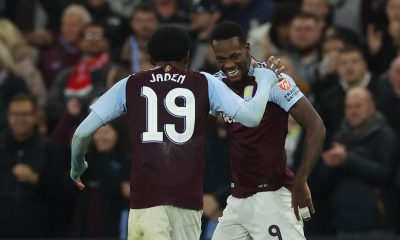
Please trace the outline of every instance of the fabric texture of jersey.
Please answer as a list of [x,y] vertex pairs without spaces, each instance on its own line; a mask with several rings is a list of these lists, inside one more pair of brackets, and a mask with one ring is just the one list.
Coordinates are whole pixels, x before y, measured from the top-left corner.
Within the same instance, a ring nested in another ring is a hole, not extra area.
[[211,75],[203,73],[181,70],[167,64],[166,66],[135,74],[120,81],[94,103],[90,108],[106,123],[126,112],[128,116],[130,133],[132,143],[133,161],[131,172],[131,208],[136,209],[164,205],[168,205],[197,210],[202,209],[202,189],[206,126],[209,110],[222,111],[234,117],[242,105],[243,101],[221,82]]
[[[228,116],[223,115],[226,125],[231,147],[230,151],[232,178],[232,195],[237,198],[246,198],[258,192],[267,191],[274,191],[282,187],[291,188],[293,181],[294,175],[287,166],[286,161],[286,155],[284,147],[288,129],[288,112],[292,106],[304,96],[298,88],[292,78],[286,74],[282,74],[283,80],[273,86],[270,92],[269,99],[263,118],[259,126],[255,128],[247,128]],[[237,94],[242,97],[247,101],[251,99],[257,87],[257,83],[252,75],[252,68],[247,78],[238,82],[230,82],[221,71],[213,75],[218,78]],[[260,66],[265,65],[265,63],[259,63]]]

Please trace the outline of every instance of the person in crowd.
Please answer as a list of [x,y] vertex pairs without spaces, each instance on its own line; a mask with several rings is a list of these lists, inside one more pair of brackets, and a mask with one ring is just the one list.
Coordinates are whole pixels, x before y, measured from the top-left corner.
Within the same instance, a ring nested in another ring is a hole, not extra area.
[[252,56],[256,59],[267,59],[271,56],[274,56],[281,53],[283,51],[288,50],[289,46],[289,32],[290,24],[295,15],[300,11],[297,4],[293,2],[284,1],[282,2],[278,2],[276,8],[272,17],[271,22],[264,23],[258,27],[254,28],[249,31],[247,40],[252,47]]
[[396,131],[398,136],[400,137],[400,75],[400,56],[397,56],[392,62],[387,74],[386,73],[378,84],[377,89],[376,99],[378,108],[385,116],[388,122]]
[[332,21],[332,9],[330,5],[329,0],[302,0],[301,3],[301,11],[307,13],[312,14],[316,16],[319,22],[320,27],[323,29],[331,25]]
[[14,61],[10,52],[4,44],[0,42],[0,98],[4,105],[8,106],[12,98],[16,95],[21,92],[29,92],[25,84],[24,80],[14,74]]
[[376,24],[372,23],[368,24],[366,34],[365,36],[368,48],[368,62],[372,72],[375,74],[381,74],[386,71],[389,67],[391,62],[397,55],[400,48],[400,0],[387,0],[385,7],[386,22],[380,26]]
[[112,238],[117,239],[119,235],[120,213],[123,206],[123,198],[121,185],[123,180],[122,176],[123,168],[126,155],[124,147],[126,144],[122,142],[122,128],[115,123],[111,123],[99,128],[93,136],[93,142],[88,150],[86,159],[91,167],[85,174],[83,178],[87,185],[86,191],[79,195],[76,201],[74,217],[72,223],[72,227],[71,236],[78,238]]
[[372,95],[368,89],[359,86],[351,89],[346,93],[345,119],[334,138],[331,148],[322,153],[322,157],[325,165],[335,173],[335,186],[332,193],[331,200],[333,212],[333,224],[337,232],[339,239],[385,239],[393,234],[388,228],[390,215],[395,212],[391,201],[399,196],[393,194],[388,196],[388,188],[393,182],[394,167],[396,162],[396,155],[398,139],[394,131],[389,125],[382,114],[377,111]]
[[274,10],[276,6],[276,1],[266,0],[222,0],[221,2],[225,6],[224,17],[222,17],[226,20],[237,22],[244,30],[246,34],[253,28],[255,28],[267,22],[270,22],[273,15]]
[[47,90],[45,87],[42,75],[36,66],[37,58],[38,54],[37,50],[29,46],[26,41],[21,32],[14,23],[7,19],[0,19],[0,41],[4,43],[8,48],[13,58],[14,62],[13,70],[15,74],[23,79],[31,94],[37,98],[38,104],[40,109],[44,109],[47,99]]
[[150,63],[149,58],[146,50],[147,44],[150,38],[159,25],[159,22],[157,17],[157,13],[154,5],[147,2],[143,2],[138,4],[133,10],[130,25],[132,33],[125,41],[120,54],[120,59],[123,65],[133,73],[143,70],[146,68],[145,64]]
[[48,113],[50,120],[57,121],[65,109],[66,104],[70,98],[75,98],[80,100],[84,106],[87,106],[93,98],[98,96],[105,92],[107,83],[107,78],[109,73],[115,66],[109,57],[109,48],[110,44],[109,39],[110,37],[102,26],[95,23],[93,23],[84,27],[79,44],[82,55],[79,61],[74,67],[65,69],[58,75],[50,92],[49,95]]
[[38,238],[51,237],[53,233],[54,227],[60,219],[56,217],[57,205],[60,199],[63,188],[63,167],[60,163],[62,158],[57,148],[47,137],[42,135],[37,132],[37,115],[38,107],[33,97],[25,94],[15,95],[9,104],[7,114],[9,130],[0,140],[0,156],[1,156],[0,167],[0,238]]
[[209,39],[210,35],[216,24],[220,21],[221,17],[221,12],[220,7],[217,1],[213,0],[202,0],[193,7],[190,17],[191,21],[191,29],[193,32],[194,37],[191,57],[189,67],[191,70],[198,71],[204,64],[206,60],[209,48]]
[[293,18],[290,26],[289,35],[290,47],[288,52],[289,56],[292,60],[297,71],[300,75],[302,79],[310,84],[312,84],[316,81],[318,65],[319,65],[319,42],[321,41],[322,33],[322,29],[320,25],[317,17],[311,14],[305,13],[300,13]]
[[335,83],[330,87],[321,91],[319,101],[316,103],[329,133],[333,135],[339,128],[340,124],[344,117],[345,96],[348,90],[354,87],[364,87],[370,89],[374,94],[376,87],[376,81],[368,69],[364,54],[361,49],[353,46],[349,46],[339,51],[337,73]]
[[172,0],[154,0],[155,7],[161,24],[170,24],[179,26],[184,28],[185,29],[189,29],[189,9],[184,7],[185,6],[181,3],[184,1]]
[[112,11],[109,4],[107,0],[85,0],[85,5],[94,19],[105,28],[105,31],[109,33],[113,37],[109,39],[111,49],[117,49],[124,41],[128,35],[129,31],[129,25],[127,20],[121,16]]
[[83,6],[76,4],[72,4],[64,9],[61,19],[60,34],[57,39],[56,45],[42,52],[38,65],[41,72],[42,72],[47,88],[51,88],[56,77],[60,72],[66,68],[71,67],[78,62],[80,55],[78,45],[83,27],[91,22],[92,18],[90,14]]

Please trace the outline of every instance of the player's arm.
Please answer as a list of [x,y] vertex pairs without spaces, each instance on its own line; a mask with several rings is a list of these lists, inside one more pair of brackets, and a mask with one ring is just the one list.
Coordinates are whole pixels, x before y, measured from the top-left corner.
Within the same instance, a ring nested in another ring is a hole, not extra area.
[[320,117],[307,98],[303,96],[290,110],[289,113],[304,130],[305,134],[305,139],[303,148],[303,152],[300,165],[296,175],[292,191],[292,202],[297,219],[300,220],[300,215],[298,211],[298,208],[308,207],[311,213],[315,212],[312,202],[311,195],[307,183],[308,178],[313,168],[321,153],[325,137],[325,127]]
[[126,99],[125,92],[126,83],[128,78],[125,78],[117,83],[109,90],[105,93],[90,107],[92,111],[78,127],[73,136],[71,146],[71,165],[70,176],[77,186],[82,190],[84,186],[79,178],[87,168],[88,165],[84,158],[87,147],[89,144],[92,136],[98,128],[121,115],[124,112]]
[[269,69],[261,68],[256,68],[254,71],[254,75],[258,84],[256,93],[250,101],[246,101],[237,95],[223,83],[210,74],[204,73],[208,81],[210,105],[211,112],[223,112],[231,118],[235,119],[245,126],[250,127],[254,127],[258,126],[264,114],[265,108],[268,101],[268,98],[271,87],[276,83],[278,79],[275,73]]

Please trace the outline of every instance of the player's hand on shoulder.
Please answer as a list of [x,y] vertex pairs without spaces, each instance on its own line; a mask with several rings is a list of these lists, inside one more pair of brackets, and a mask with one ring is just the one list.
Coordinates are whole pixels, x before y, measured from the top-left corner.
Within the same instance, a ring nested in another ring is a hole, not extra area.
[[280,58],[274,57],[276,56],[271,56],[268,60],[266,64],[266,68],[272,70],[278,77],[281,80],[280,74],[284,72],[285,70],[285,66],[281,65],[281,61]]

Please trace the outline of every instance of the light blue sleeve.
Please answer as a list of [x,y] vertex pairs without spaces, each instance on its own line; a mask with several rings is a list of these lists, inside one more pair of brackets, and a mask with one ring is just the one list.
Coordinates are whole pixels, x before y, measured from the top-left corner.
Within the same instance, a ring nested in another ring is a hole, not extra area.
[[90,109],[98,115],[102,120],[104,124],[114,119],[123,114],[126,110],[126,87],[127,81],[129,77],[123,79],[118,82],[98,99],[95,103],[90,106]]
[[208,79],[208,92],[210,104],[210,113],[215,116],[220,112],[224,112],[228,116],[233,118],[233,117],[243,104],[244,100],[241,98],[230,89],[221,81],[216,78],[211,74],[204,72],[200,72]]
[[277,84],[273,86],[270,92],[270,100],[278,105],[287,112],[292,108],[294,104],[298,102],[304,95],[297,86],[293,78],[286,74],[282,73],[281,74],[284,79]]
[[267,102],[268,102],[269,94],[271,87],[276,83],[277,77],[271,70],[263,68],[256,68],[255,73],[256,81],[258,85],[257,90],[254,96],[251,100],[247,101],[237,95],[228,87],[224,83],[208,73],[203,73],[208,81],[208,90],[211,114],[215,114],[215,112],[222,112],[229,117],[236,120],[246,127],[254,127],[258,126],[263,116]]

